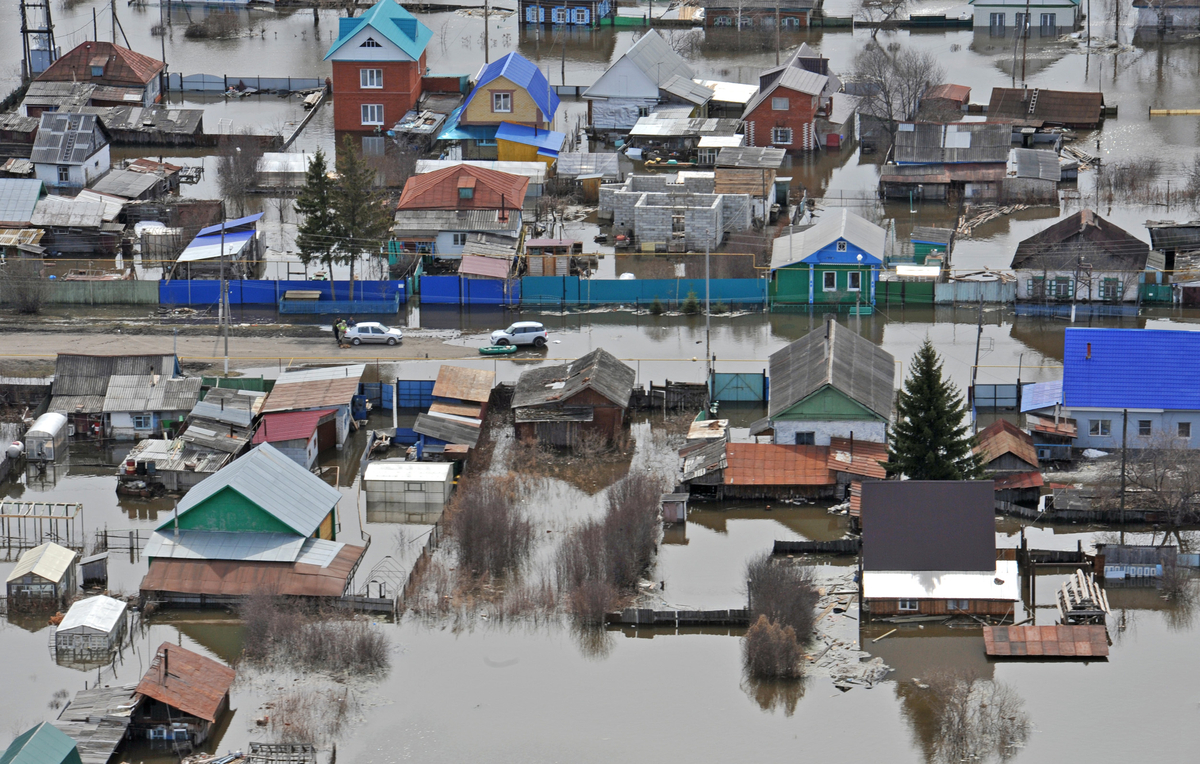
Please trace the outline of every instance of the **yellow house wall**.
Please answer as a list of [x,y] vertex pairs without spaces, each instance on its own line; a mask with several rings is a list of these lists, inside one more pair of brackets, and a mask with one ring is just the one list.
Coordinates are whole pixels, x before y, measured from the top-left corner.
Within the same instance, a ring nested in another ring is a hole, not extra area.
[[538,161],[546,164],[548,168],[552,166],[556,160],[552,157],[537,155],[538,147],[504,140],[497,140],[498,156],[498,161],[510,161],[531,162]]
[[[464,124],[497,124],[501,121],[532,126],[542,124],[543,118],[540,111],[527,91],[503,77],[499,77],[481,88],[477,86],[475,93],[460,122]],[[492,112],[492,92],[512,92],[513,111],[508,113]]]

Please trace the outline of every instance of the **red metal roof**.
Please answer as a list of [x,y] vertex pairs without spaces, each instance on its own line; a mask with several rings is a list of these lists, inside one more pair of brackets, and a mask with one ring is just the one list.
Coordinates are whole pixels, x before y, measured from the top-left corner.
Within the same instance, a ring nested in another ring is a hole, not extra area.
[[259,444],[264,442],[273,443],[284,441],[309,438],[321,423],[336,414],[336,409],[324,409],[312,411],[300,411],[265,414],[252,439],[252,444]]
[[258,562],[224,560],[204,560],[159,558],[152,561],[140,587],[144,593],[162,592],[243,597],[258,591],[269,591],[280,596],[341,597],[356,564],[365,551],[365,547],[345,545],[327,567],[304,563]]
[[1034,626],[984,626],[985,651],[988,656],[1077,658],[1106,657],[1109,653],[1109,648],[1106,627],[1102,625],[1056,625]]
[[1027,422],[1034,431],[1048,434],[1057,435],[1072,439],[1077,437],[1077,424],[1075,419],[1060,418],[1056,424],[1052,417],[1045,417],[1033,414],[1026,414]]
[[[466,165],[458,165],[411,177],[405,184],[397,208],[401,210],[521,210],[529,184],[529,178],[485,168]],[[473,179],[475,183],[472,198],[464,199],[460,197],[459,189],[464,187],[461,182],[465,179]]]
[[[35,79],[42,81],[90,82],[113,86],[134,86],[143,88],[154,79],[165,66],[161,61],[105,41],[87,41],[60,57]],[[93,63],[104,66],[103,76],[92,77],[91,70]]]
[[1005,420],[1000,419],[989,426],[978,434],[978,445],[974,451],[982,456],[985,465],[1006,454],[1011,454],[1032,467],[1038,467],[1038,459],[1032,436]]
[[995,477],[994,486],[996,491],[1035,488],[1044,486],[1044,479],[1042,473],[1037,471],[1014,473]]
[[236,676],[234,670],[218,662],[171,643],[165,641],[157,650],[148,670],[136,688],[136,693],[152,698],[191,716],[213,722]]
[[831,471],[848,473],[870,478],[882,479],[886,478],[886,471],[880,462],[888,462],[887,444],[836,437],[832,437],[829,452],[828,467]]
[[726,451],[727,466],[724,471],[724,485],[830,485],[836,483],[827,465],[830,449],[826,446],[813,446],[743,443],[727,444]]
[[971,91],[970,87],[962,85],[948,84],[943,84],[930,89],[924,95],[924,100],[935,99],[939,99],[950,100],[961,103],[966,103],[969,99]]

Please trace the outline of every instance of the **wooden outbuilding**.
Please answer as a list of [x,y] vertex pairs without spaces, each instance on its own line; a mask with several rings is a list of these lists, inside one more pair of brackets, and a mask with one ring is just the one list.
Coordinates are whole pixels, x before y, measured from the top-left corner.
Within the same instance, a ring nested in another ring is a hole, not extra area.
[[138,684],[135,693],[142,698],[133,716],[133,731],[151,740],[167,740],[197,746],[207,740],[215,724],[229,709],[229,692],[237,673],[221,663],[165,641],[156,652],[149,669]]
[[619,437],[627,424],[628,409],[635,379],[634,370],[603,349],[597,349],[567,365],[542,367],[525,372],[518,381],[511,406],[514,413],[516,433],[519,438],[530,438],[545,444],[562,447],[574,447],[583,439],[593,438],[610,443]]

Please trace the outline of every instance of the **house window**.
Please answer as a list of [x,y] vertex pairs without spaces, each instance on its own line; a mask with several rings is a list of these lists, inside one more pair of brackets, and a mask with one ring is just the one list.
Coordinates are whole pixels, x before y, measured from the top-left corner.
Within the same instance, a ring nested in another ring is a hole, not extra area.
[[1005,32],[1006,13],[1002,12],[1000,13],[991,13],[989,19],[989,30],[992,35],[996,35],[1003,36]]
[[492,93],[492,111],[499,113],[512,113],[512,94],[507,92]]
[[789,99],[785,97],[773,97],[771,100],[771,106],[773,111],[789,111]]
[[1045,297],[1045,277],[1037,276],[1027,280],[1027,296],[1031,298],[1041,298]]
[[1152,435],[1152,420],[1138,420],[1138,435],[1141,437],[1148,437]]
[[1040,16],[1040,31],[1042,35],[1052,35],[1057,34],[1056,13],[1042,13]]
[[1178,437],[1186,439],[1191,439],[1191,422],[1178,422],[1177,427]]
[[384,121],[383,108],[383,104],[362,104],[361,109],[362,125],[382,125]]
[[453,244],[456,246],[465,246],[467,239],[467,233],[453,233],[452,236]]
[[575,10],[575,24],[586,24],[588,21],[588,10],[586,9],[580,8]]
[[776,127],[772,129],[772,143],[779,145],[790,145],[792,142],[792,129]]
[[369,136],[362,139],[363,155],[384,156],[386,148],[385,138],[376,136]]
[[1068,299],[1072,297],[1074,292],[1074,281],[1069,277],[1056,277],[1053,282],[1052,287],[1052,293],[1054,297],[1061,299]]
[[1024,13],[1018,12],[1014,14],[1015,20],[1015,29],[1020,33],[1027,34],[1029,25],[1028,20],[1028,16]]
[[898,602],[898,609],[902,611],[916,611],[919,607],[919,602],[915,599],[900,599]]
[[368,88],[373,89],[382,88],[382,69],[360,69],[360,87],[366,89]]
[[1109,436],[1111,433],[1111,420],[1089,420],[1089,436]]
[[69,166],[57,166],[57,172],[58,182],[63,184],[70,182],[70,170]]
[[102,77],[104,73],[104,68],[101,64],[101,66],[91,66],[91,77]]
[[470,187],[462,187],[458,189],[459,199],[464,200],[468,200],[473,199],[474,192],[474,188]]
[[726,27],[733,26],[733,19],[728,16],[717,16],[714,21],[714,26]]
[[847,252],[847,242],[843,240],[839,240],[836,245],[836,250],[839,252]]
[[554,23],[563,24],[567,22],[567,8],[555,8],[553,14],[553,19]]
[[1100,298],[1103,300],[1116,301],[1120,300],[1122,296],[1118,278],[1102,278],[1100,285]]
[[848,291],[861,291],[861,272],[853,271],[848,274]]
[[837,287],[836,280],[836,272],[828,271],[823,274],[823,291],[836,291]]
[[969,600],[963,599],[952,599],[947,601],[947,611],[965,611],[969,610]]
[[137,414],[132,415],[133,427],[138,430],[148,430],[152,428],[152,415],[148,414]]
[[360,47],[365,48],[382,48],[381,44],[374,40],[373,38],[369,37],[362,43],[361,43]]
[[420,482],[406,482],[406,491],[411,491],[416,492],[424,490],[424,484]]
[[799,432],[795,433],[795,445],[815,445],[815,432]]
[[638,117],[649,117],[651,109],[647,106],[642,106],[638,107]]

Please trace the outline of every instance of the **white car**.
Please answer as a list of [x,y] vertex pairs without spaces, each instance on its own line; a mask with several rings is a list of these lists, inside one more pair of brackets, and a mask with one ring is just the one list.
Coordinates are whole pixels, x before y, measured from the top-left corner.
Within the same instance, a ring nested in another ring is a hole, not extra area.
[[495,346],[520,345],[527,345],[531,344],[539,348],[544,347],[547,343],[548,334],[544,326],[537,322],[516,322],[506,329],[494,331],[490,337],[491,344]]
[[343,339],[354,345],[359,345],[365,343],[384,343],[393,346],[401,342],[403,336],[400,329],[394,328],[375,322],[362,322],[347,328]]

